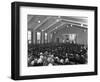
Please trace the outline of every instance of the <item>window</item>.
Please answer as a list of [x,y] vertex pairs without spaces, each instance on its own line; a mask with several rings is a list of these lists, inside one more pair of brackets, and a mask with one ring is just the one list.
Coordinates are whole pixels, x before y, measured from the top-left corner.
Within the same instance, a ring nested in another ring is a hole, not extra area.
[[69,38],[70,42],[74,42],[75,44],[76,34],[69,34]]
[[63,40],[63,44],[64,42],[68,42],[73,43],[71,42],[75,43],[76,41],[76,34],[65,34],[65,40]]
[[47,33],[45,33],[45,43],[47,43]]
[[69,40],[75,40],[76,35],[74,34],[70,34],[69,38],[71,39]]
[[31,31],[28,31],[28,44],[29,44],[33,43],[31,41]]
[[41,37],[41,33],[39,32],[37,32],[37,43],[41,44],[40,43]]

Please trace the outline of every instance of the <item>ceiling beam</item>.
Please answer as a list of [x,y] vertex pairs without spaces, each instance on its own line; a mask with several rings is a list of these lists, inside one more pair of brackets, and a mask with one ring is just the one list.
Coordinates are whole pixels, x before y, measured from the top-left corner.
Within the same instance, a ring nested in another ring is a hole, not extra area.
[[49,19],[52,17],[48,17],[45,19],[32,30],[36,30],[38,28]]
[[[57,29],[56,27],[52,30],[48,32],[51,32],[58,29],[62,26],[66,24],[72,24],[70,25],[80,26],[78,27],[74,27],[76,28],[83,29],[87,29],[87,28],[76,24],[68,23],[63,23],[59,26],[58,27]],[[69,28],[70,28],[70,27],[69,26]]]
[[67,23],[63,23],[61,24],[50,31],[49,32],[49,33],[52,32],[52,31],[57,29]]
[[48,29],[57,23],[61,21],[56,21],[54,22],[48,26],[48,27],[44,29],[44,31]]
[[[57,27],[60,27],[65,24],[69,24],[73,25],[81,27],[79,28],[82,29],[80,28],[84,29],[87,29],[86,26],[82,26],[74,23],[70,23],[69,21],[69,23],[67,22],[65,23],[64,23]],[[49,31],[50,32],[51,32],[56,29],[55,27],[53,30]],[[53,25],[48,26],[51,27]],[[57,22],[56,21],[56,23],[57,23]],[[77,28],[78,28],[79,27],[77,27]]]
[[62,19],[60,20],[68,21],[73,23],[77,23],[87,25],[87,23],[85,23],[77,21],[69,20],[60,18]]
[[30,24],[33,19],[35,20],[36,19],[36,15],[28,15],[28,17],[31,16],[33,17],[29,20],[28,19],[28,24]]
[[[79,23],[79,25],[76,23],[76,21],[71,21],[72,20],[60,19],[59,23],[61,21],[64,20],[65,22],[67,22],[66,24],[71,24],[72,25],[80,26],[86,28],[87,27],[87,25],[84,26],[81,26],[80,22],[78,22]],[[48,29],[57,23],[58,21],[56,21],[48,26],[47,28],[44,29],[44,31]],[[69,23],[68,22],[69,22]]]

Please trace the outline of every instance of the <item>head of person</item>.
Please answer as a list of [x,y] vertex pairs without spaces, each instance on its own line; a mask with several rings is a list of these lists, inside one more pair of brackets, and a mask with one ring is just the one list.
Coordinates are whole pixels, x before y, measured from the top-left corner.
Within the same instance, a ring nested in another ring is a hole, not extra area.
[[51,59],[53,58],[49,57],[47,59],[48,62],[51,62]]
[[74,55],[78,58],[79,58],[79,54]]
[[43,59],[43,55],[41,55],[40,58]]
[[55,59],[58,59],[58,57],[55,57]]
[[43,62],[42,58],[39,58],[37,61],[38,64]]
[[57,61],[58,62],[60,62],[60,58],[58,56]]
[[51,57],[54,57],[54,55],[51,55]]
[[40,55],[43,55],[42,51],[41,53],[40,51]]
[[60,59],[60,63],[64,63],[64,60],[62,59]]
[[51,63],[49,63],[48,66],[53,66],[53,64]]
[[83,58],[85,58],[85,56],[83,55],[80,56]]
[[35,58],[34,61],[34,63],[37,63],[37,60],[39,59]]
[[86,46],[84,46],[84,49],[86,49]]
[[48,51],[44,51],[46,52],[43,54],[47,55],[48,53]]
[[68,57],[68,54],[66,52],[66,57]]
[[69,59],[67,57],[65,60],[65,63],[68,63],[69,61]]
[[35,64],[34,59],[32,62],[31,60],[31,65],[34,65]]

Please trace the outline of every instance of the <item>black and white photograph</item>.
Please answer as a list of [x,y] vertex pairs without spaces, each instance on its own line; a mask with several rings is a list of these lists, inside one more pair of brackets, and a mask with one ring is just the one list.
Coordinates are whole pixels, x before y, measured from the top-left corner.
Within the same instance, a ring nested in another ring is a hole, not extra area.
[[67,65],[72,65],[87,64],[88,62],[88,27],[88,17],[72,16],[64,16],[40,15],[27,15],[27,23],[28,27],[27,30],[28,38],[27,36],[28,48],[27,52],[28,54],[28,63],[27,61],[28,67],[43,66],[50,66]]
[[18,80],[23,79],[33,79],[48,78],[65,77],[80,76],[93,75],[97,75],[97,7],[87,6],[70,5],[50,4],[37,3],[17,2],[13,2],[12,5],[12,65],[12,79]]

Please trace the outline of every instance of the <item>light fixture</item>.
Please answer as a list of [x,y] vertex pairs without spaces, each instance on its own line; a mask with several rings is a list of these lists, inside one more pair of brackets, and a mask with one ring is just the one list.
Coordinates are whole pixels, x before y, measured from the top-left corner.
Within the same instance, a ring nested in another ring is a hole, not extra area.
[[68,28],[68,25],[65,26]]
[[40,23],[40,20],[38,20],[38,23]]
[[86,32],[86,30],[83,31]]
[[59,19],[55,20],[58,22],[59,22]]
[[60,16],[57,17],[60,18]]
[[84,24],[81,24],[81,28],[83,25]]
[[59,27],[54,28],[57,29]]
[[45,30],[42,29],[41,31],[43,32]]
[[54,34],[56,33],[55,31]]
[[73,26],[71,23],[71,28]]

